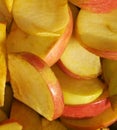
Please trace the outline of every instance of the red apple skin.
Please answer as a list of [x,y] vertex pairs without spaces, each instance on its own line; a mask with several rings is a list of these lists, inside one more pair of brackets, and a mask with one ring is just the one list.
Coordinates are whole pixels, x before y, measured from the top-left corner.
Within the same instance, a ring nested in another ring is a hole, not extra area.
[[104,111],[111,106],[110,102],[108,98],[107,98],[97,101],[87,104],[79,105],[65,105],[64,110],[62,115],[63,117],[72,118],[84,118],[93,117],[98,115]]
[[117,8],[117,1],[115,0],[68,0],[77,6],[83,9],[89,10],[90,11],[98,13],[107,13],[111,11],[116,8]]
[[47,55],[44,59],[45,62],[50,66],[51,66],[57,62],[57,61],[60,57],[64,51],[70,38],[72,34],[73,26],[73,20],[71,10],[69,10],[69,16],[70,14],[69,22],[65,30],[65,31],[56,43],[55,46],[52,47],[52,49],[50,49],[49,53]]
[[[54,109],[55,112],[52,118],[53,119],[55,119],[61,116],[63,112],[64,108],[64,101],[62,91],[58,80],[56,80],[56,82],[54,84],[50,82],[46,79],[44,80],[47,82],[48,86],[48,88],[51,92],[52,98],[54,103],[54,107],[55,111]],[[37,56],[33,54],[26,52],[22,53],[24,52],[20,53],[20,54],[22,57],[24,59],[29,63],[35,67],[39,72],[44,70],[45,67],[46,69],[47,64]],[[44,76],[43,77],[44,79]]]
[[117,52],[115,51],[110,51],[106,50],[108,51],[99,50],[85,46],[86,45],[83,45],[87,50],[101,57],[114,60],[117,60]]

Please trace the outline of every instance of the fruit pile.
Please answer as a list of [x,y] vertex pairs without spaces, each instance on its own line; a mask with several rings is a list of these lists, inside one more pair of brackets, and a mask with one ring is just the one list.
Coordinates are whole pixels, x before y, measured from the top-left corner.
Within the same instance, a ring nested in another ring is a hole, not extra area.
[[12,129],[19,130],[91,130],[106,130],[111,129],[113,124],[117,121],[117,52],[117,0],[68,0],[41,0],[43,1],[35,0],[0,0],[0,76],[0,130],[8,130]]

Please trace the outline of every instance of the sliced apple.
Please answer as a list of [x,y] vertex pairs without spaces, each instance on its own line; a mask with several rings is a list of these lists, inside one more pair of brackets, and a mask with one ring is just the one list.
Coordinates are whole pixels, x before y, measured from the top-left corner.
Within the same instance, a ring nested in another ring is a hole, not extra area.
[[89,50],[98,55],[102,57],[108,58],[117,59],[117,44],[116,46],[117,40],[117,28],[116,23],[117,19],[116,14],[117,16],[117,9],[113,10],[112,12],[103,14],[99,14],[91,12],[84,10],[81,9],[77,18],[76,31],[76,37],[81,40],[82,45]]
[[27,52],[23,52],[25,53],[9,54],[8,55],[8,66],[10,74],[10,82],[11,82],[15,98],[26,104],[40,114],[45,117],[49,120],[52,120],[59,117],[62,114],[64,106],[62,91],[60,87],[60,85],[57,79],[51,69],[47,66],[45,62],[35,55]]
[[81,104],[85,104],[93,101],[99,97],[102,93],[105,87],[105,86],[100,80],[96,78],[94,79],[86,80],[80,79],[80,80],[73,78],[72,78],[63,72],[62,71],[57,65],[53,65],[55,66],[52,66],[52,70],[53,70],[56,76],[60,82],[63,93],[64,99],[65,104],[76,105]]
[[4,41],[5,43],[6,33],[6,24],[4,23],[0,23],[0,106],[3,106],[4,104],[4,100],[5,90],[6,76],[7,72],[6,61],[6,55],[5,52],[6,54],[5,50],[6,51],[5,49],[5,45]]
[[[23,127],[24,130],[34,130],[32,129],[36,130],[40,130],[42,129],[41,120],[41,116],[33,110],[24,104],[15,99],[14,98],[12,105],[10,116],[10,119],[13,119],[20,123]],[[25,115],[25,119],[24,117]]]
[[64,110],[62,115],[63,117],[72,118],[85,118],[92,117],[96,116],[100,114],[110,107],[111,105],[110,100],[108,98],[107,90],[104,91],[104,92],[99,98],[92,102],[87,104],[77,105],[65,105]]
[[59,59],[67,45],[67,44],[72,32],[72,29],[73,25],[71,12],[69,12],[70,17],[69,22],[64,33],[59,37],[60,36],[40,36],[30,35],[26,33],[25,33],[17,27],[18,26],[14,23],[13,25],[10,33],[6,41],[7,47],[7,52],[16,52],[27,51],[35,54],[42,58],[49,66],[51,66]]
[[92,12],[101,13],[107,13],[115,9],[116,7],[117,9],[117,1],[115,0],[69,0],[70,2],[83,9],[88,10]]
[[100,128],[104,128],[109,126],[114,123],[117,119],[117,111],[112,111],[114,110],[110,107],[101,114],[95,117],[89,118],[77,119],[73,119],[65,118],[61,117],[61,120],[63,124],[72,129],[77,130],[95,130]]
[[22,126],[18,123],[16,121],[8,120],[6,121],[1,123],[0,126],[0,130],[23,130]]
[[48,119],[42,118],[42,130],[69,130],[58,120],[50,121],[46,120]]
[[13,16],[17,24],[21,29],[30,34],[39,35],[59,35],[63,32],[67,25],[69,20],[69,12],[67,0],[58,0],[60,1],[53,0],[49,1],[45,0],[41,1],[35,0],[26,1],[20,0],[15,0],[13,6]]
[[72,37],[71,36],[69,43],[68,41],[68,45],[62,55],[58,63],[62,70],[71,76],[75,77],[76,78],[82,78],[86,79],[91,78],[96,78],[101,72],[101,68],[100,57],[90,52],[85,49],[80,45],[80,41],[77,40],[74,36],[73,34]]

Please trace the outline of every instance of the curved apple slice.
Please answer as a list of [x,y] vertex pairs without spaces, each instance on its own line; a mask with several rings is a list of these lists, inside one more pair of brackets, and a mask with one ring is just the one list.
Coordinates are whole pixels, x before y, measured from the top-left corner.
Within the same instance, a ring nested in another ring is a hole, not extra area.
[[43,1],[35,0],[29,0],[31,1],[25,0],[26,1],[20,0],[15,0],[13,6],[13,16],[15,20],[15,21],[20,28],[26,32],[30,34],[43,35],[59,35],[60,37],[61,32],[63,32],[65,28],[66,27],[69,20],[69,12],[67,0],[58,0],[60,1],[52,0],[41,0]]
[[69,0],[70,2],[83,9],[85,9],[93,12],[100,13],[107,13],[111,11],[116,8],[117,8],[117,1],[115,0]]
[[24,52],[25,53],[9,54],[8,55],[8,67],[10,74],[10,82],[11,82],[15,98],[26,104],[40,114],[45,117],[49,120],[52,120],[59,117],[62,114],[64,106],[63,97],[59,82],[52,71],[40,58],[33,54]]
[[96,78],[101,72],[101,68],[100,57],[96,56],[96,55],[91,53],[84,48],[80,45],[80,41],[78,41],[72,34],[72,36],[69,41],[67,46],[60,59],[58,62],[58,64],[64,72],[65,72],[69,75],[76,78],[81,78],[85,79],[92,78]]
[[62,116],[68,118],[83,118],[94,117],[100,114],[110,107],[111,106],[110,101],[108,98],[107,90],[104,91],[104,92],[99,98],[92,102],[87,104],[77,105],[65,105],[64,110]]
[[58,36],[44,36],[30,35],[24,32],[19,28],[18,28],[16,24],[14,22],[11,31],[7,38],[6,42],[7,48],[7,52],[18,52],[25,51],[33,53],[37,55],[43,59],[49,66],[51,66],[59,59],[67,45],[69,39],[71,35],[72,31],[73,24],[71,12],[69,12],[69,21],[67,26],[64,32],[60,37]]
[[[84,10],[80,10],[77,20],[76,24],[76,34],[77,38],[81,40],[82,45],[90,50],[90,48],[94,49],[93,53],[97,54],[95,51],[96,49],[98,53],[98,50],[105,54],[103,57],[111,57],[108,55],[114,55],[117,50],[117,28],[116,24],[117,20],[116,14],[117,16],[117,9],[109,13],[101,14],[94,13]],[[102,56],[99,52],[98,54],[100,56]]]
[[74,105],[90,103],[91,102],[98,98],[102,93],[105,86],[100,80],[96,78],[87,80],[80,79],[80,80],[73,78],[72,78],[60,70],[60,69],[57,65],[53,65],[55,66],[52,66],[52,69],[60,82],[63,93],[64,98],[64,102],[65,104]]
[[61,120],[63,124],[72,129],[78,130],[76,129],[83,130],[95,130],[100,128],[104,128],[109,126],[114,123],[117,119],[117,111],[113,111],[111,107],[110,107],[101,114],[95,117],[90,118],[76,119],[70,119],[61,117]]

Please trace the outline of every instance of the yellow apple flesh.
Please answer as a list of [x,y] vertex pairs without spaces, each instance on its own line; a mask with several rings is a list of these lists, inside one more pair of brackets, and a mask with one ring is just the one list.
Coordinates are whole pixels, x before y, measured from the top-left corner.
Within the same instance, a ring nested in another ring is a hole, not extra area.
[[67,46],[60,59],[58,63],[59,63],[59,65],[63,71],[64,71],[68,74],[76,78],[82,78],[86,79],[91,78],[96,78],[101,72],[101,68],[100,57],[95,55],[95,54],[90,53],[90,52],[85,49],[80,45],[80,41],[78,41],[72,34],[72,36],[69,41]]
[[6,33],[6,24],[2,23],[0,23],[0,106],[3,106],[4,105],[4,101],[5,89],[6,77],[7,73],[6,60],[6,55],[5,52],[6,54],[5,50],[6,51],[5,49],[5,45],[4,41],[5,43]]
[[14,119],[15,120],[22,125],[24,130],[34,130],[32,129],[36,130],[40,130],[42,129],[41,122],[41,116],[33,110],[24,104],[15,99],[14,99],[12,104],[10,116],[10,119]]
[[[114,54],[116,58],[117,48],[117,28],[116,24],[117,20],[116,14],[117,16],[117,9],[114,10],[108,13],[103,14],[99,13],[101,14],[91,12],[81,9],[77,18],[76,27],[76,37],[82,41],[82,45],[84,45],[84,47],[89,48],[90,51],[94,49],[93,53],[94,53],[107,58],[113,56]],[[100,53],[96,53],[95,49],[96,50],[98,50],[96,51]]]
[[85,104],[93,101],[99,97],[102,93],[104,88],[105,88],[105,86],[100,80],[96,78],[88,80],[82,80],[84,79],[77,80],[79,79],[72,78],[60,70],[60,69],[57,65],[53,65],[55,66],[52,66],[52,70],[53,70],[56,76],[60,82],[63,93],[64,99],[65,104],[69,104],[73,105],[78,104],[76,105],[81,104]]
[[26,1],[20,0],[15,0],[13,6],[13,15],[14,19],[19,27],[26,32],[30,34],[39,35],[60,35],[64,31],[66,26],[67,26],[69,19],[69,12],[67,0],[60,0],[58,1],[54,0],[48,1],[50,0],[37,1],[39,0],[29,0],[31,1],[25,0]]
[[64,106],[62,91],[59,83],[57,79],[52,71],[45,62],[35,55],[27,52],[22,53],[8,54],[8,64],[10,75],[10,82],[11,82],[14,94],[14,97],[27,105],[43,116],[47,118],[48,120],[52,120],[59,117],[62,114]]
[[72,32],[72,27],[73,25],[71,12],[69,12],[69,16],[70,16],[68,24],[65,30],[61,36],[40,36],[30,35],[24,32],[19,28],[18,28],[16,24],[14,22],[11,31],[6,41],[7,47],[7,52],[16,52],[27,51],[35,54],[42,58],[49,66],[51,66],[59,59],[67,45],[67,44]]

